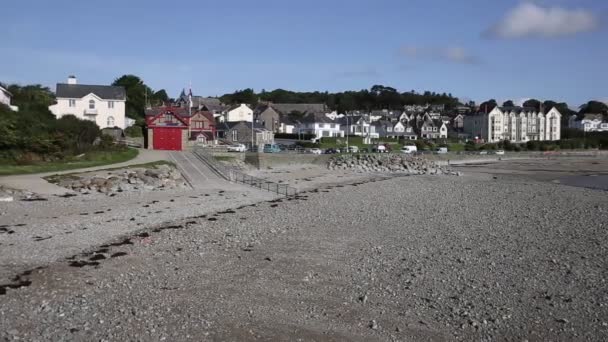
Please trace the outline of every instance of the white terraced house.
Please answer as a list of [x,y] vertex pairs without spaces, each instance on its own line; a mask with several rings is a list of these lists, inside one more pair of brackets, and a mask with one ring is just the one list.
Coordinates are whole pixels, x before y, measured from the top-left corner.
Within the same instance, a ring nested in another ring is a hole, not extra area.
[[125,112],[126,92],[124,87],[116,86],[90,85],[78,84],[77,80],[74,76],[70,76],[67,83],[58,83],[56,90],[57,103],[53,105],[49,106],[49,110],[58,118],[71,114],[81,119],[85,119],[93,121],[101,128],[116,127],[123,129],[127,127],[126,123]]
[[480,113],[476,115],[465,116],[464,129],[472,138],[477,138],[489,142],[496,142],[507,140],[514,142],[541,141],[553,141],[560,140],[561,118],[561,113],[554,107],[547,111],[536,111],[535,109],[516,107],[496,107],[488,113]]

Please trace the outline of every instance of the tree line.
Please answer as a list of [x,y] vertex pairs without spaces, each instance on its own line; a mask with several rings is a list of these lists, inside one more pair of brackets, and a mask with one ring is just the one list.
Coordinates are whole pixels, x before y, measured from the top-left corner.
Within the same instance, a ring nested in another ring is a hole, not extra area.
[[375,85],[368,89],[333,93],[316,91],[312,92],[297,92],[281,89],[277,89],[270,91],[262,90],[258,93],[249,88],[222,95],[220,99],[223,103],[230,104],[244,103],[254,106],[260,102],[289,103],[322,103],[327,105],[330,109],[342,112],[357,110],[402,109],[404,105],[444,104],[449,110],[461,104],[457,98],[448,93],[437,93],[429,91],[418,93],[413,90],[401,93],[394,88],[381,85]]

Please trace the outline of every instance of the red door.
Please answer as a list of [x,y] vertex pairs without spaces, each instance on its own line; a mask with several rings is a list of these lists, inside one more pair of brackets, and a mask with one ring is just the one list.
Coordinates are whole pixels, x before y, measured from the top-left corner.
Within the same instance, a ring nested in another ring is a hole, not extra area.
[[165,127],[163,128],[155,128],[153,134],[153,148],[157,150],[182,150],[182,128]]

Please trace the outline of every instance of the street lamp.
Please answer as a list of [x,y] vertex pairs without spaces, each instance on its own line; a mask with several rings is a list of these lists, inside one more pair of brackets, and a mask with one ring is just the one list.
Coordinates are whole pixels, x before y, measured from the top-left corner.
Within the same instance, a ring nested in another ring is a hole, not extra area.
[[346,121],[347,125],[346,140],[346,152],[349,152],[349,132],[350,134],[349,125],[349,119],[347,114],[345,114]]

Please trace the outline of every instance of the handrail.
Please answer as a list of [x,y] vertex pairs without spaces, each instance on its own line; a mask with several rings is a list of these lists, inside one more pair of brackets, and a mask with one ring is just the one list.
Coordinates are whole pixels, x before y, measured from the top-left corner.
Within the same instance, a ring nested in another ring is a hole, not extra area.
[[215,173],[219,176],[231,182],[244,184],[264,190],[276,193],[288,197],[297,195],[297,189],[291,187],[286,184],[281,184],[248,175],[234,168],[223,165],[216,160],[213,156],[209,154],[202,148],[194,148],[193,154],[208,166]]

